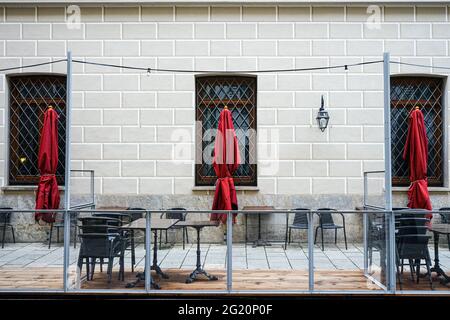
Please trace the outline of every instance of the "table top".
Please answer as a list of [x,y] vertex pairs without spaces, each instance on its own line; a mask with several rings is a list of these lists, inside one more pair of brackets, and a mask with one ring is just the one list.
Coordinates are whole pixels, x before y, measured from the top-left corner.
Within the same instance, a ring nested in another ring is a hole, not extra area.
[[[165,230],[169,229],[179,221],[178,219],[162,219],[158,217],[152,217],[151,220],[151,230]],[[123,229],[130,229],[145,230],[146,228],[146,220],[145,218],[142,218],[135,220],[129,224],[122,226]]]
[[204,227],[215,226],[219,226],[219,222],[215,221],[203,220],[205,221],[179,221],[176,223],[176,227],[177,226],[195,227]]
[[446,234],[450,234],[450,224],[440,224],[436,223],[438,224],[432,224],[430,231],[434,232],[435,233]]

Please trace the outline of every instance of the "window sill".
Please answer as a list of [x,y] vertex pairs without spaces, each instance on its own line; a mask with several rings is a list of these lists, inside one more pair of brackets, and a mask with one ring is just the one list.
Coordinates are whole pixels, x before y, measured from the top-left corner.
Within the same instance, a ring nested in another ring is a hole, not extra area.
[[[5,186],[1,188],[1,191],[6,192],[34,192],[37,190],[37,186],[24,186],[18,185],[16,186]],[[58,186],[58,190],[62,191],[66,190],[64,186]]]
[[[450,187],[428,187],[428,191],[431,192],[450,192]],[[392,187],[392,192],[407,192],[409,188],[410,187]]]
[[[251,186],[236,186],[236,191],[259,191],[259,187]],[[215,186],[195,186],[191,189],[194,191],[213,191],[215,190]]]

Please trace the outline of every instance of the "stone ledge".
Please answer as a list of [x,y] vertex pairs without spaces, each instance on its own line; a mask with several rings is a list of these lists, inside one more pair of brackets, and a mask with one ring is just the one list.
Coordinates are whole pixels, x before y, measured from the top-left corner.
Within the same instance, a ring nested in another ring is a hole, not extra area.
[[[428,187],[428,191],[431,192],[450,192],[450,187]],[[392,187],[392,192],[407,192],[409,188],[410,187]]]
[[[16,186],[7,186],[1,187],[1,191],[6,192],[34,192],[37,190],[37,186],[24,186],[18,185]],[[61,191],[65,191],[65,187],[64,186],[60,186],[57,188]]]
[[[251,186],[236,186],[236,191],[259,191],[259,187]],[[191,189],[194,191],[213,191],[215,190],[215,186],[195,186]]]

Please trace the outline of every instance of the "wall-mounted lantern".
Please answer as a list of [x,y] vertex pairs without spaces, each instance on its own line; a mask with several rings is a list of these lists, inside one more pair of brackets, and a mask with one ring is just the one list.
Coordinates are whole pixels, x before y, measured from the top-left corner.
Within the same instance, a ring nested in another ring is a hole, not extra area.
[[324,103],[323,94],[321,97],[321,106],[318,112],[316,119],[318,123],[319,129],[323,132],[327,127],[329,120],[329,115],[327,111],[326,111],[324,107]]

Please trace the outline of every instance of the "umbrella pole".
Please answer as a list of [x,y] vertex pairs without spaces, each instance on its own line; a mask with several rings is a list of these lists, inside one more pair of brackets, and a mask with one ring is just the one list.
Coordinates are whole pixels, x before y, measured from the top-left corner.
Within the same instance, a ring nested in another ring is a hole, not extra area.
[[70,226],[71,222],[70,215],[70,161],[71,157],[70,153],[71,137],[71,120],[72,88],[72,56],[71,51],[67,51],[67,64],[66,87],[66,134],[65,157],[65,180],[64,203],[64,257],[63,279],[64,289],[66,293],[69,289],[69,257],[70,235]]

